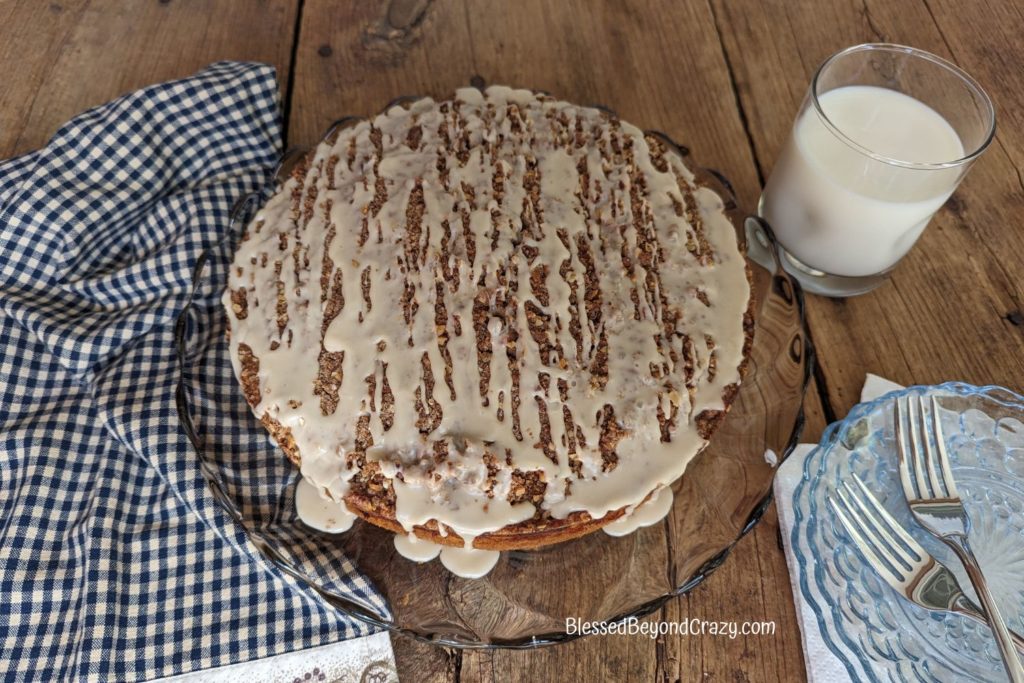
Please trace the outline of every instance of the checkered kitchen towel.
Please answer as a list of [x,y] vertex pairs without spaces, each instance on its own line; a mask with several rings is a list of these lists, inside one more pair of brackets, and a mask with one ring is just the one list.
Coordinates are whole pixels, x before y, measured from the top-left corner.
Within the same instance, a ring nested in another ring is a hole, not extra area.
[[[232,205],[244,194],[265,189],[280,152],[277,89],[272,67],[223,62],[183,80],[143,89],[80,115],[60,129],[45,149],[0,163],[0,678],[126,680],[154,678],[263,657],[368,633],[370,628],[344,615],[264,560],[212,497],[175,413],[176,361],[172,328],[191,291],[191,270],[201,252],[225,235]],[[226,265],[215,257],[192,312],[194,366],[186,375],[187,387],[231,490],[249,518],[299,566],[343,576],[334,589],[380,607],[380,598],[336,550],[313,539],[274,537],[275,520],[293,511],[267,507],[265,492],[276,492],[294,475],[248,412],[229,367],[218,296]]]

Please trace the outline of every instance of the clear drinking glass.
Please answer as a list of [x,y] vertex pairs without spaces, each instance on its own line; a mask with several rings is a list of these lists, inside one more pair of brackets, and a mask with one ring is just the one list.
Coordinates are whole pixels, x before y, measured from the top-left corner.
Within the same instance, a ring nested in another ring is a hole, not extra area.
[[[988,96],[971,76],[947,60],[914,48],[890,44],[863,44],[846,49],[828,58],[817,70],[785,147],[761,196],[758,213],[775,234],[784,266],[811,292],[831,296],[851,296],[877,288],[917,240],[935,212],[945,203],[972,164],[992,141],[995,128],[994,108]],[[751,256],[759,262],[767,259],[767,235],[755,230],[751,240]]]

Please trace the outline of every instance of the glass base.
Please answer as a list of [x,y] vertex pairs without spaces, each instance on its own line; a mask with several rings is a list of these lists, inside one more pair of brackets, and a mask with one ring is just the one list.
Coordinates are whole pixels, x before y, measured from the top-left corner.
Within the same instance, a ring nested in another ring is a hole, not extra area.
[[789,252],[775,239],[763,218],[751,217],[746,220],[747,246],[748,257],[756,263],[773,272],[777,270],[779,265],[800,283],[805,292],[836,298],[842,298],[860,295],[872,291],[887,280],[892,269],[868,276],[844,276],[827,273],[804,264]]

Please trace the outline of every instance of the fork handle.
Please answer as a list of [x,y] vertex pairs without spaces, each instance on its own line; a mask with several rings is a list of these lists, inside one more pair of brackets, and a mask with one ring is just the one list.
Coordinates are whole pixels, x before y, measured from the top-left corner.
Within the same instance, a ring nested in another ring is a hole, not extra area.
[[[969,618],[983,625],[988,626],[989,622],[982,608],[964,595],[961,594],[959,598],[952,604],[951,610],[958,614]],[[1011,629],[1008,629],[1011,638],[1018,652],[1024,655],[1024,636]]]
[[966,534],[951,534],[941,538],[957,555],[963,565],[978,596],[1002,657],[1004,665],[1011,681],[1015,683],[1024,683],[1024,668],[1016,654],[1013,639],[989,589],[980,567],[971,549]]

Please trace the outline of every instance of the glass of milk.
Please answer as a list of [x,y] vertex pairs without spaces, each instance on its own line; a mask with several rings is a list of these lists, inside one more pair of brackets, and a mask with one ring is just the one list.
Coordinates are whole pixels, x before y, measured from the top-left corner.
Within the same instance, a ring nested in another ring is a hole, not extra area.
[[[865,44],[848,48],[827,59],[817,70],[786,144],[762,193],[758,213],[774,233],[783,266],[811,292],[832,296],[849,296],[866,292],[880,285],[921,234],[935,212],[948,200],[968,169],[990,143],[996,126],[991,100],[973,78],[949,62],[922,50],[891,44]],[[767,230],[755,228],[750,253],[757,261],[767,257]]]

